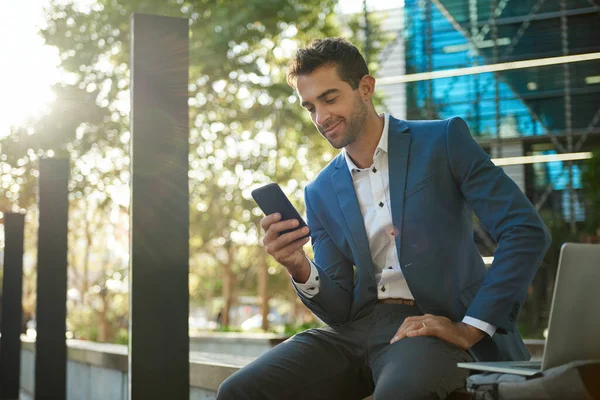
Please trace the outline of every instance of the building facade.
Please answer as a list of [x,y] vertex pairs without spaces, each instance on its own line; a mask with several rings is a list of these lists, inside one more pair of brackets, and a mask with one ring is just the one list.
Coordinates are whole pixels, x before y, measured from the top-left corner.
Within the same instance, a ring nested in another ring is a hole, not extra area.
[[[384,11],[382,29],[392,34],[393,40],[381,54],[378,82],[388,111],[403,119],[443,119],[458,115],[465,119],[475,139],[521,188],[547,221],[563,222],[573,233],[584,223],[587,211],[582,193],[582,169],[592,150],[600,148],[600,6],[593,0],[405,0],[404,6]],[[483,245],[490,240],[481,231],[482,253],[493,252],[493,246]]]

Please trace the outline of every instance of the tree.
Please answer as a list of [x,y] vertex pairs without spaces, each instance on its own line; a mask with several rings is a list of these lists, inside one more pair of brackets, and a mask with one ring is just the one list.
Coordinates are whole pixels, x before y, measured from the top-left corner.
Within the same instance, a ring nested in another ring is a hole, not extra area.
[[600,150],[593,151],[593,157],[585,162],[582,174],[583,194],[586,204],[586,224],[585,229],[590,238],[596,237],[596,241],[600,240]]
[[[225,300],[224,321],[227,322],[235,284],[248,284],[235,277],[260,276],[293,296],[287,276],[278,268],[276,273],[265,275],[270,265],[254,251],[243,251],[257,246],[261,232],[258,223],[262,215],[248,194],[253,187],[273,181],[280,182],[299,210],[303,210],[303,185],[336,154],[318,134],[285,81],[285,65],[296,47],[315,38],[339,35],[341,30],[334,11],[336,0],[280,0],[186,1],[182,0],[149,1],[99,0],[85,10],[72,3],[52,0],[46,12],[48,25],[40,31],[47,43],[58,48],[65,80],[55,86],[56,100],[47,115],[18,130],[0,142],[3,168],[10,166],[13,180],[20,179],[17,193],[10,193],[3,185],[1,201],[28,209],[34,204],[34,190],[38,157],[68,155],[72,161],[71,199],[72,213],[86,215],[71,224],[72,231],[87,232],[87,248],[82,244],[83,257],[72,255],[84,293],[91,286],[86,277],[92,251],[102,253],[103,249],[91,249],[90,224],[96,224],[85,210],[92,209],[101,214],[116,208],[128,213],[128,198],[122,191],[129,182],[129,17],[135,12],[184,17],[190,20],[190,123],[191,269],[194,274],[206,274],[210,280],[191,279],[192,301],[204,302],[221,288]],[[370,48],[372,57],[382,47],[377,40],[377,23],[370,25]],[[268,306],[268,291],[262,281],[263,314]],[[111,222],[99,220],[93,231]],[[247,274],[257,268],[264,272],[258,274]],[[85,203],[94,198],[92,206]]]

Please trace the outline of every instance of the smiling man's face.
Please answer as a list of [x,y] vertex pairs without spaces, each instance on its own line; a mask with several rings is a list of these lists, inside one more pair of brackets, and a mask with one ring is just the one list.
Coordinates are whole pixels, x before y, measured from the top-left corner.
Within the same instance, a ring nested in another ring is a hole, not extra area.
[[319,131],[329,142],[334,148],[339,149],[353,143],[361,134],[368,115],[368,107],[366,101],[360,96],[359,89],[354,89],[339,77],[336,67],[332,65],[326,65],[318,68],[308,74],[298,76],[296,86],[302,105],[310,114],[312,120]]

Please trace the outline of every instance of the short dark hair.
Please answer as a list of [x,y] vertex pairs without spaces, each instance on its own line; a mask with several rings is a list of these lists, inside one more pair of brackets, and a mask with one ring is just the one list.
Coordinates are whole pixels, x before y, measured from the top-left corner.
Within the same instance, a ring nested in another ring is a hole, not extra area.
[[302,75],[306,75],[311,73],[319,67],[327,65],[331,65],[335,66],[341,79],[346,82],[355,90],[358,88],[360,81],[364,76],[370,74],[365,60],[357,48],[347,40],[343,38],[335,37],[315,40],[308,46],[297,51],[294,57],[290,62],[287,77],[288,84],[295,89],[297,78]]

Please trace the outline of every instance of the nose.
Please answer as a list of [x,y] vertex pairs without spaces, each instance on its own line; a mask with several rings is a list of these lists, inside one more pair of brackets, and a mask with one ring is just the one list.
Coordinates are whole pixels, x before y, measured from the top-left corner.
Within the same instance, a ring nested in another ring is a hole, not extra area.
[[326,108],[321,108],[316,110],[315,117],[315,121],[319,127],[320,126],[326,125],[327,122],[330,118],[330,113],[328,112]]

